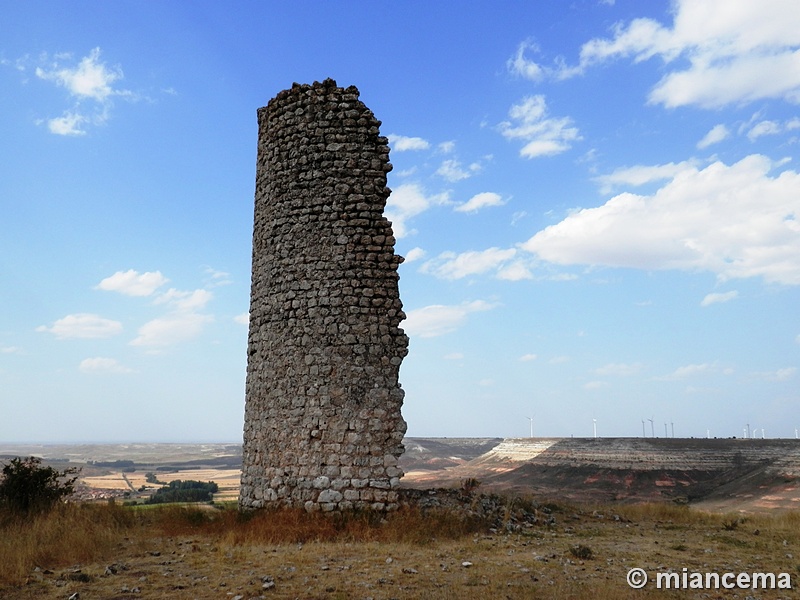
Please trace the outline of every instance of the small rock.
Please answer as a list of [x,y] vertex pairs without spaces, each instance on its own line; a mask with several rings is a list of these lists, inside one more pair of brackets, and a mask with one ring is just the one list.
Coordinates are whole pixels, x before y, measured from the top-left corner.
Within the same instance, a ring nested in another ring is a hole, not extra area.
[[390,557],[385,560],[386,564],[391,564],[393,562],[393,558],[391,557]]
[[412,574],[418,574],[418,572],[416,569],[412,568],[403,568],[402,571],[403,573]]
[[469,561],[463,561],[460,565],[464,568],[469,568],[473,566],[473,563]]
[[69,596],[68,600],[79,600],[80,596],[81,595],[77,592],[76,592]]

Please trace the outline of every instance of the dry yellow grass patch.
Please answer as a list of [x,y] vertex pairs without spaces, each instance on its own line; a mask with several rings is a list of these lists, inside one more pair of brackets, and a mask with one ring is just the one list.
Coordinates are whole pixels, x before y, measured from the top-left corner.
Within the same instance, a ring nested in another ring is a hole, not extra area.
[[[555,523],[541,523],[509,533],[489,529],[491,524],[465,520],[456,512],[423,513],[409,508],[387,516],[368,514],[328,516],[293,510],[265,511],[243,515],[234,510],[168,506],[130,508],[108,505],[62,506],[55,513],[27,522],[0,519],[0,598],[62,600],[77,591],[82,599],[188,599],[257,598],[350,599],[431,598],[529,599],[704,598],[730,597],[721,591],[669,592],[653,588],[632,591],[625,582],[626,571],[635,566],[655,570],[765,571],[790,572],[796,587],[800,566],[800,512],[790,512],[756,516],[712,515],[673,505],[610,506],[579,507],[552,504]],[[740,590],[738,597],[798,598],[797,590],[768,592]],[[591,559],[576,551],[576,545],[590,549]]]

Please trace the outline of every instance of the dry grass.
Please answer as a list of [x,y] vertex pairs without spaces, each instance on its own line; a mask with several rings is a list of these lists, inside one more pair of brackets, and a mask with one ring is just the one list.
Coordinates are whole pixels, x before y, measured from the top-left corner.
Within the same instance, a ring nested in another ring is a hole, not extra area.
[[25,519],[7,514],[0,514],[0,583],[20,583],[26,580],[36,566],[57,566],[98,560],[112,555],[124,531],[129,530],[133,523],[132,514],[116,506],[98,506],[71,504],[61,504],[49,513]]
[[[519,599],[536,597],[603,600],[617,598],[723,597],[713,594],[675,594],[657,589],[630,590],[624,576],[633,565],[652,571],[669,568],[720,571],[789,571],[796,582],[800,563],[800,511],[751,516],[710,514],[671,505],[600,506],[586,507],[550,504],[555,524],[542,524],[507,533],[489,531],[488,524],[469,521],[452,512],[427,513],[406,508],[385,518],[371,513],[328,516],[293,510],[277,510],[241,515],[235,510],[196,506],[121,507],[112,505],[68,505],[28,522],[0,519],[0,598],[29,599],[63,599],[78,591],[82,599],[233,598],[300,598],[315,599],[376,598],[454,598]],[[793,591],[763,595],[772,598],[798,597]],[[271,589],[263,589],[265,581],[275,583]]]

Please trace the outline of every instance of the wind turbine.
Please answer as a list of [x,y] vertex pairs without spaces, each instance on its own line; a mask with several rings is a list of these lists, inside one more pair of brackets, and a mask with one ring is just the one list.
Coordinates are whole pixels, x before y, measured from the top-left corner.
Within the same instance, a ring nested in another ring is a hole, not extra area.
[[674,438],[674,422],[672,422],[670,423],[671,427],[672,438]]
[[534,418],[532,415],[531,417],[527,417],[527,418],[530,422],[530,437],[533,438],[534,436]]
[[643,438],[647,437],[646,436],[645,427],[645,421],[646,420],[642,419],[643,434]]
[[668,435],[668,431],[667,424],[665,421],[664,425],[665,429],[665,438],[669,437]]
[[653,438],[655,437],[654,432],[654,418],[649,418],[648,421],[650,421],[651,427],[651,434]]
[[597,430],[596,426],[597,420],[595,419],[593,419],[593,428],[594,438],[597,438]]

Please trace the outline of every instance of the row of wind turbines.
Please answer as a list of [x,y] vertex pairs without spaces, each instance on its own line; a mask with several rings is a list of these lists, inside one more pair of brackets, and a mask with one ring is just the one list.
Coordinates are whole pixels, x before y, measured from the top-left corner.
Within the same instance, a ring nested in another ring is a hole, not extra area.
[[[645,425],[646,421],[650,421],[651,431],[651,437],[655,439],[654,417],[641,420],[642,426],[642,438],[646,437],[646,429]],[[743,437],[746,439],[756,439],[758,430],[755,428],[751,431],[749,422],[743,429]],[[668,427],[668,423],[664,422],[664,438],[670,437],[675,438],[674,422],[670,422]],[[526,417],[530,423],[530,438],[534,438],[534,423],[535,415]],[[597,439],[597,419],[593,417],[593,437]],[[794,429],[795,439],[800,439],[800,430]],[[761,427],[761,439],[766,439],[765,433],[765,429]],[[710,430],[706,429],[706,438],[710,439],[711,435]]]

